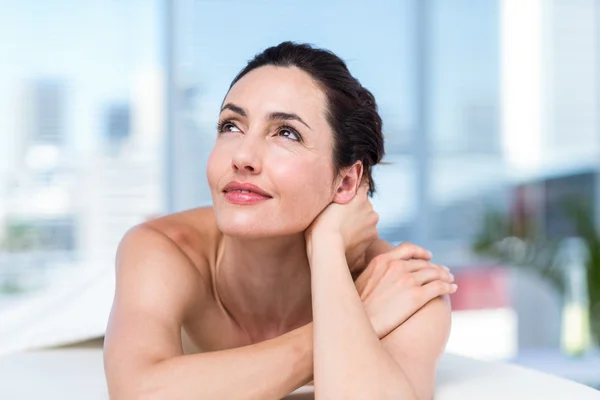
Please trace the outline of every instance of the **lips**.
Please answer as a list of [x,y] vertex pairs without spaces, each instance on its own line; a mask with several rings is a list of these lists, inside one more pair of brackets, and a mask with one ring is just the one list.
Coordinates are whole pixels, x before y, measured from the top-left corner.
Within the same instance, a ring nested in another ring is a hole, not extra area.
[[249,183],[237,182],[234,181],[227,184],[223,190],[226,199],[231,203],[245,205],[255,204],[272,198],[272,196],[258,186]]
[[271,196],[265,191],[259,187],[250,183],[237,182],[233,181],[227,184],[223,190],[225,192],[237,191],[242,192],[248,192],[271,198]]

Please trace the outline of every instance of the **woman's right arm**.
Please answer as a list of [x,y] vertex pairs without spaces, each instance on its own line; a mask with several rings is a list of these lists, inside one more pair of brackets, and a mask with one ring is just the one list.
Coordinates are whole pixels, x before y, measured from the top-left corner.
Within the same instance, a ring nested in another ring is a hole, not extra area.
[[311,380],[313,363],[312,323],[273,339],[252,345],[228,350],[189,355],[184,355],[181,343],[181,327],[193,308],[196,312],[210,293],[210,288],[193,264],[172,240],[165,235],[147,226],[138,226],[127,233],[120,244],[117,256],[115,296],[107,329],[104,348],[104,365],[110,396],[112,400],[127,399],[279,399]]

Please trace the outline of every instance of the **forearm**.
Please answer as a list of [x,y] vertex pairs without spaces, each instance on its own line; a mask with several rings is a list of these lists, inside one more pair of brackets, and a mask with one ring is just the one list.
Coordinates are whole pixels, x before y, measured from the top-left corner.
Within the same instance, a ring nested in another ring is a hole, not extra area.
[[404,372],[384,348],[372,327],[350,275],[346,261],[341,238],[331,235],[311,242],[309,258],[312,274],[313,320],[314,326],[314,364],[315,392],[318,399],[357,398],[394,398],[411,399],[415,397],[414,392]]
[[143,374],[142,383],[136,393],[136,398],[145,399],[261,399],[279,399],[313,379],[312,374],[313,361],[312,354],[312,323],[276,338],[252,345],[228,350],[180,356],[163,361],[147,369]]

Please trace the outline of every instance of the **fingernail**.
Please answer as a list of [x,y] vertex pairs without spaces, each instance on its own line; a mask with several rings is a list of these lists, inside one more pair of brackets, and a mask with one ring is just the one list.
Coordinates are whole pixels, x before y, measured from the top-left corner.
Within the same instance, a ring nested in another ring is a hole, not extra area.
[[429,257],[433,257],[433,253],[430,251],[428,251]]
[[450,271],[449,267],[442,265],[442,269],[443,267],[447,272],[451,272]]
[[453,292],[455,292],[456,291],[458,287],[457,284],[451,284],[452,293]]
[[453,274],[451,273],[449,273],[449,277],[451,281],[454,281],[455,279]]

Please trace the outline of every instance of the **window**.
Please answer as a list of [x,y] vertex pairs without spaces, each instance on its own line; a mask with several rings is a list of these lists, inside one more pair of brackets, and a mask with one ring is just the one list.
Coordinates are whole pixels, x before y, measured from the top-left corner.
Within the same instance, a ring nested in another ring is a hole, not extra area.
[[[60,297],[75,293],[77,283],[91,278],[86,290],[92,293],[94,283],[113,280],[116,245],[126,230],[136,224],[163,212],[163,171],[162,152],[164,108],[160,2],[135,1],[121,2],[43,2],[24,0],[4,6],[0,18],[3,34],[0,44],[3,61],[0,67],[0,225],[0,310],[8,310],[7,305],[19,304],[21,320],[17,324],[15,313],[0,313],[0,352],[44,343],[44,339],[32,338],[26,344],[21,338],[28,336],[14,330],[20,324],[30,330],[31,315],[48,315],[49,311],[59,309],[69,316],[68,321],[47,321],[46,334],[71,337],[76,329],[83,337],[103,331],[112,293],[110,286],[98,297],[65,302]],[[50,343],[58,339],[47,337]],[[85,317],[94,314],[94,320]]]

